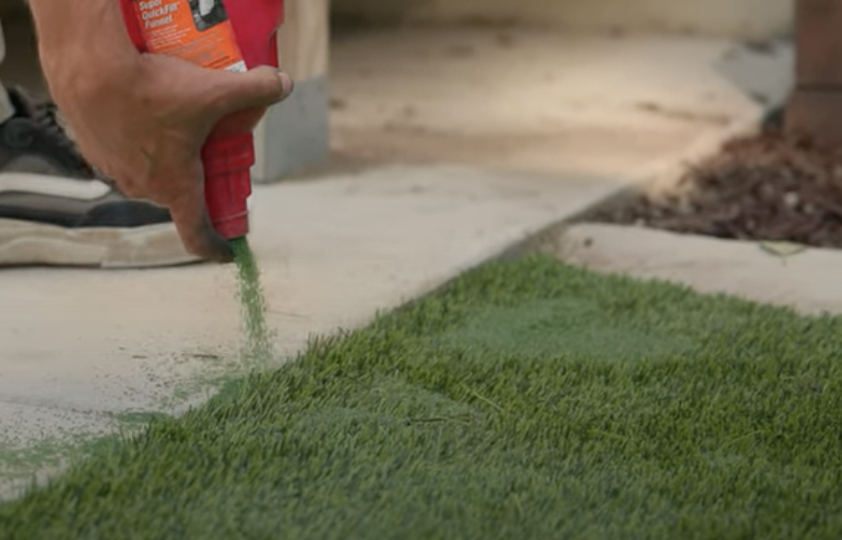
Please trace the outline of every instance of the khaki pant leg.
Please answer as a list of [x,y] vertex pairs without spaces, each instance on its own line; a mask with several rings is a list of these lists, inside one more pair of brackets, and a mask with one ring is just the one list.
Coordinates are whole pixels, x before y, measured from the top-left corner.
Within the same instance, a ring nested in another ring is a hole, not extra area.
[[[7,94],[0,80],[0,122],[4,121],[11,117],[14,111],[10,102]],[[0,63],[2,63],[5,56],[5,41],[2,28],[2,21],[0,21]]]

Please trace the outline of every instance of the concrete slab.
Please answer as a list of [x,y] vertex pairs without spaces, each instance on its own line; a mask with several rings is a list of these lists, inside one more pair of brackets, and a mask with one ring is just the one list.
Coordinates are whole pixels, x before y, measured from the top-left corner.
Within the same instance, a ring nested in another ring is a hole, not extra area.
[[792,84],[792,47],[783,41],[764,48],[748,47],[723,39],[635,35],[584,34],[511,28],[430,27],[334,32],[331,59],[333,149],[342,156],[405,163],[455,163],[521,171],[608,176],[629,181],[672,185],[685,163],[714,152],[725,138],[754,130],[765,110],[782,102]]
[[[236,361],[240,334],[233,267],[210,265],[150,271],[111,271],[36,269],[5,270],[0,281],[0,432],[0,495],[12,495],[19,479],[34,472],[45,473],[44,446],[60,457],[84,440],[132,423],[134,418],[155,413],[174,414],[207,397],[217,383],[246,369]],[[270,310],[269,323],[276,336],[280,359],[301,349],[309,336],[364,324],[377,310],[391,308],[442,283],[457,273],[479,263],[557,219],[599,199],[616,188],[616,183],[591,179],[495,174],[454,167],[405,167],[395,166],[333,177],[317,181],[257,187],[253,202],[254,231],[251,240],[261,267]]]
[[804,314],[842,313],[842,287],[837,286],[842,270],[842,251],[826,249],[809,249],[785,258],[773,254],[761,248],[760,243],[717,239],[691,235],[685,235],[639,227],[596,224],[583,224],[558,228],[545,234],[533,244],[533,248],[554,254],[566,262],[604,273],[621,274],[643,279],[659,279],[688,286],[700,292],[728,294],[759,302],[790,307]]

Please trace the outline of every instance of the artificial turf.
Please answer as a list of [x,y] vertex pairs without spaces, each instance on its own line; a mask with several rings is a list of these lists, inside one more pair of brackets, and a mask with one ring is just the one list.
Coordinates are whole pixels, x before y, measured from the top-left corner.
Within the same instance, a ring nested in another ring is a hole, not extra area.
[[462,276],[439,292],[383,316],[363,330],[315,343],[296,361],[277,371],[239,381],[209,403],[180,418],[157,420],[139,437],[108,447],[41,490],[0,507],[0,537],[18,539],[381,539],[708,538],[842,538],[842,318],[802,318],[788,311],[722,298],[700,296],[672,286],[595,275],[537,256],[490,264]]

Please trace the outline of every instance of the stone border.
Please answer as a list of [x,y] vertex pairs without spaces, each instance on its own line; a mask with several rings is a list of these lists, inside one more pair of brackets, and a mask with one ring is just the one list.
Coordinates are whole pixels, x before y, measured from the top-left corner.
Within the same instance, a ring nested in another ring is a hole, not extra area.
[[809,248],[790,256],[779,256],[764,250],[759,242],[729,240],[677,233],[641,227],[600,224],[574,224],[558,227],[532,242],[528,250],[552,255],[567,263],[601,273],[624,275],[639,279],[665,281],[689,287],[700,293],[729,295],[752,301],[790,308],[807,315],[842,314],[842,288],[836,284],[842,271],[842,250]]

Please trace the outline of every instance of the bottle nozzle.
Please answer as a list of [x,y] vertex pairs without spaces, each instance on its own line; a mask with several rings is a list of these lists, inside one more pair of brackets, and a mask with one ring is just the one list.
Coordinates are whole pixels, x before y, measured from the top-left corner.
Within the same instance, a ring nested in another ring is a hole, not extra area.
[[250,169],[255,160],[252,133],[209,139],[202,151],[205,179],[205,198],[210,217],[217,231],[228,240],[245,236],[249,233],[248,199],[252,191],[251,173]]

